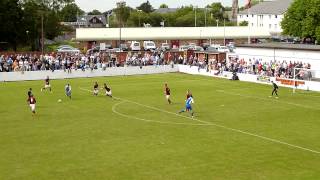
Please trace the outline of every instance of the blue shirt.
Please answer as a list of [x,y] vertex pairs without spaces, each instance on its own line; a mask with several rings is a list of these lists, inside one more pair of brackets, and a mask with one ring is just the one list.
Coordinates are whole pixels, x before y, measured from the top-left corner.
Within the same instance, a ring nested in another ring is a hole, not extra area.
[[195,103],[194,102],[192,97],[189,97],[186,101],[186,106],[191,106],[191,103]]

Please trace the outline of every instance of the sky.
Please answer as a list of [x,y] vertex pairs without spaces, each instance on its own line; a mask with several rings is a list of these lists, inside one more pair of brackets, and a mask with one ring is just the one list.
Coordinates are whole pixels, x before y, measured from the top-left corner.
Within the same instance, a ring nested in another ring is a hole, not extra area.
[[[160,4],[164,3],[168,5],[171,8],[181,7],[183,5],[191,5],[201,7],[205,7],[205,6],[214,2],[220,2],[224,5],[231,6],[232,4],[232,0],[149,0],[149,1],[154,8],[159,8]],[[116,6],[116,2],[119,2],[119,0],[75,0],[76,4],[83,10],[87,12],[94,10],[92,9],[96,9],[102,12],[112,9]],[[128,6],[132,7],[136,7],[140,5],[142,3],[147,1],[145,0],[125,0]],[[239,0],[239,5],[243,5],[244,4],[246,0]]]

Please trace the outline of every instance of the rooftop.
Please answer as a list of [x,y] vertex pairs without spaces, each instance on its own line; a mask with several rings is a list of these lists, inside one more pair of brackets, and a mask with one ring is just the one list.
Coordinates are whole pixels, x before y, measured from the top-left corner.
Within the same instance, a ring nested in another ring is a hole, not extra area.
[[88,24],[90,23],[88,22],[94,18],[98,19],[99,20],[104,24],[106,24],[106,19],[104,15],[86,15],[82,16],[78,16],[77,18],[77,22],[84,22]]
[[275,49],[273,48],[280,49],[288,49],[301,50],[305,50],[320,51],[320,45],[301,44],[296,44],[278,43],[263,43],[259,44],[240,44],[236,46],[239,47],[245,47],[262,48],[270,48]]
[[276,0],[274,1],[265,1],[253,6],[249,9],[239,12],[239,14],[248,14],[248,10],[249,12],[249,14],[271,14],[280,15],[285,13],[293,1],[294,0]]
[[177,11],[179,9],[177,8],[161,8],[157,9],[153,12],[163,14],[168,13],[172,13]]

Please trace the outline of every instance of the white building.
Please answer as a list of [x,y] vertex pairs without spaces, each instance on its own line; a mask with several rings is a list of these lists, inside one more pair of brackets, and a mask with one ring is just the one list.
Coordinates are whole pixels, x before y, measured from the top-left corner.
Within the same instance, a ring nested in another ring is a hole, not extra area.
[[268,30],[271,34],[277,35],[281,33],[282,32],[281,23],[285,13],[293,1],[294,0],[276,0],[274,1],[265,1],[258,4],[250,8],[243,11],[239,12],[237,16],[237,20],[238,24],[244,21],[248,22],[249,27],[259,28],[263,28]]
[[80,28],[76,29],[76,39],[80,41],[96,41],[117,40],[121,39],[122,40],[183,40],[188,39],[192,40],[203,39],[245,39],[249,36],[253,38],[271,38],[270,32],[265,29],[257,27],[250,28],[250,29],[244,26],[229,26],[227,27],[166,27],[134,28]]

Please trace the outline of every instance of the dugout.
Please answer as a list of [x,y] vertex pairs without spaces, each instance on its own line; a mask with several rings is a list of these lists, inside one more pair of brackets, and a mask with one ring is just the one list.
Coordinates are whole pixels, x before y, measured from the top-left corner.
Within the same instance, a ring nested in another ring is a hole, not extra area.
[[206,61],[204,62],[210,62],[216,60],[218,62],[224,62],[226,59],[226,54],[225,52],[211,51],[197,51],[195,52],[194,53],[194,57],[195,55],[198,59],[198,61],[202,62]]

